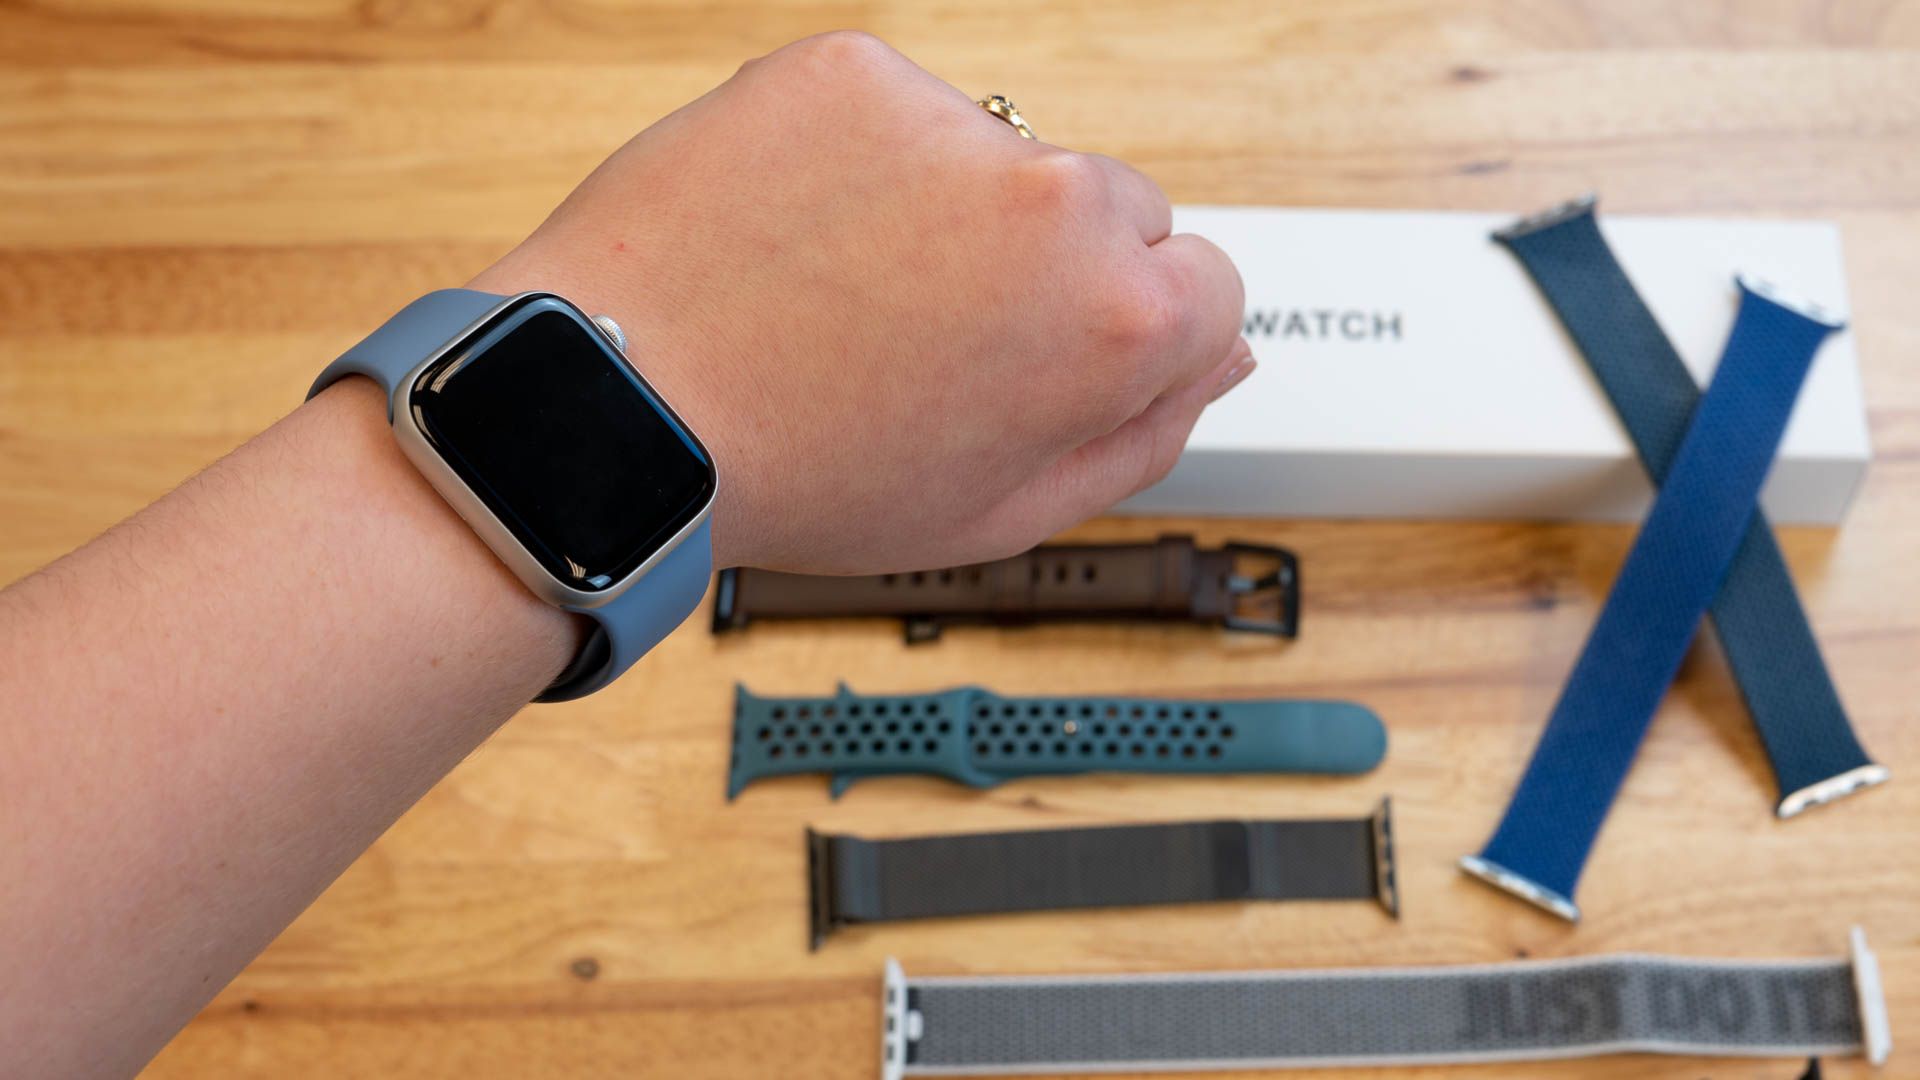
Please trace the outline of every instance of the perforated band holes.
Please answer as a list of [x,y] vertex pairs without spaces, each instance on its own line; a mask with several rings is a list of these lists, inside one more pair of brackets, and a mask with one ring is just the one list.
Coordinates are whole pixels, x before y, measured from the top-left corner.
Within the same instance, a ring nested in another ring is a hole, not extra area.
[[[1215,760],[1223,756],[1223,743],[1234,735],[1231,725],[1214,726],[1198,721],[1204,710],[1192,706],[1148,705],[1121,703],[1080,703],[1030,701],[975,708],[977,717],[1024,717],[1014,722],[969,723],[967,732],[974,755],[1011,764],[1048,762],[1077,757],[1107,756],[1168,761],[1177,757],[1189,761],[1203,756]],[[1104,716],[1153,717],[1141,725],[1125,721],[1110,725],[1102,720],[1084,724],[1068,717],[1076,715],[1084,717]],[[1218,718],[1217,708],[1204,711]]]

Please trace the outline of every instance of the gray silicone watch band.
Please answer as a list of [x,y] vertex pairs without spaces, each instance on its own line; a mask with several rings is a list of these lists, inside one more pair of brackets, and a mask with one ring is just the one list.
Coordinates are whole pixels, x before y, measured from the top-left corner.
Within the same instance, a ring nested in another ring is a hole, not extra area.
[[[593,620],[595,627],[584,647],[554,683],[534,700],[542,702],[569,700],[591,694],[616,678],[690,615],[703,596],[713,568],[709,527],[704,523],[672,549],[642,578],[613,600],[596,608],[566,607]],[[415,365],[473,328],[509,298],[472,290],[450,289],[431,292],[414,301],[323,370],[306,395],[311,398],[339,379],[352,375],[369,376],[387,392],[390,421],[398,383]]]
[[1876,962],[1856,928],[1850,958],[1794,961],[1705,960],[1633,954],[1450,967],[1135,975],[907,978],[890,961],[883,991],[882,1076],[1022,1074],[1433,1064],[1536,1060],[1628,1052],[1757,1057],[1863,1054],[1876,1064],[1886,1058],[1892,1041]]

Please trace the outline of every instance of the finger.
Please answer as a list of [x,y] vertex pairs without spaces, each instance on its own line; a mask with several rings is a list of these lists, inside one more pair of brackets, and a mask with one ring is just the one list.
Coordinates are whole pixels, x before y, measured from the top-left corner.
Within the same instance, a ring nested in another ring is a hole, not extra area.
[[984,523],[989,535],[1032,536],[1036,541],[1107,510],[1115,503],[1161,480],[1172,468],[1201,414],[1211,402],[1243,381],[1255,366],[1251,348],[1243,339],[1237,339],[1225,357],[1212,366],[1208,374],[1177,392],[1160,398],[1128,422],[1067,454],[993,510]]
[[1180,315],[1169,368],[1163,373],[1166,390],[1182,388],[1203,377],[1230,351],[1243,332],[1244,287],[1237,268],[1222,250],[1200,236],[1185,233],[1171,236],[1149,249],[1147,254],[1155,270],[1167,284]]
[[1171,209],[1167,197],[1155,182],[1126,163],[1104,155],[1088,154],[1109,177],[1115,199],[1123,215],[1132,222],[1144,243],[1151,246],[1167,238],[1171,230]]

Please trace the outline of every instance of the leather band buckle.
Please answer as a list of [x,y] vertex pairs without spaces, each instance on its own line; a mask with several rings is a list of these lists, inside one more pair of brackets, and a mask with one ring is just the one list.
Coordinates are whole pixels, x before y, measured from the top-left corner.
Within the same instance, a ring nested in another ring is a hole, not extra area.
[[[1273,564],[1267,572],[1256,574],[1231,573],[1225,579],[1224,590],[1231,599],[1223,626],[1230,630],[1262,633],[1291,638],[1298,635],[1301,595],[1298,557],[1293,553],[1280,547],[1229,541],[1221,548],[1235,560],[1236,571],[1242,558],[1271,560]],[[1271,597],[1272,613],[1268,614],[1261,610]],[[1248,614],[1249,607],[1256,613]]]

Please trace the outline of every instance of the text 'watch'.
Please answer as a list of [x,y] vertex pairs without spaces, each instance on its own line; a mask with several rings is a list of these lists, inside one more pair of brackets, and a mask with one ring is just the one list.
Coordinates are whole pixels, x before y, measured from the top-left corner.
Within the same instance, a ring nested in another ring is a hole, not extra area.
[[587,695],[611,682],[689,615],[701,600],[713,567],[708,521],[718,485],[712,456],[627,359],[618,329],[550,293],[526,293],[509,297],[469,290],[440,290],[416,300],[326,368],[309,391],[309,398],[349,374],[371,377],[387,392],[392,429],[404,453],[447,502],[537,596],[596,624],[586,646],[537,701],[562,701]]

